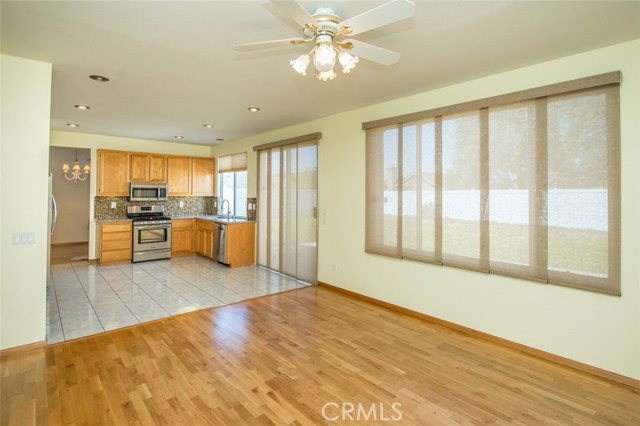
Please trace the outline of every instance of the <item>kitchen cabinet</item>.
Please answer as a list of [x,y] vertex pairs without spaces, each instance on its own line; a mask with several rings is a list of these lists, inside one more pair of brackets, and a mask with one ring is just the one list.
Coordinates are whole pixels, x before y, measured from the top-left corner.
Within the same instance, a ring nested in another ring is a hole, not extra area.
[[161,155],[141,153],[130,153],[130,182],[145,182],[164,183],[167,181],[166,174],[166,168],[167,158],[165,155]]
[[214,222],[202,220],[196,220],[196,253],[207,258],[213,259],[215,254],[214,249],[217,245],[218,225]]
[[251,265],[255,264],[255,222],[228,223],[227,227],[227,257],[229,266],[233,267]]
[[98,150],[99,159],[98,164],[98,195],[109,196],[129,196],[129,162],[130,156],[128,152]]
[[191,195],[204,196],[213,196],[214,192],[214,176],[215,160],[212,158],[192,158],[191,163]]
[[171,156],[156,154],[137,152],[98,150],[99,159],[98,174],[98,196],[129,196],[129,182],[168,183],[169,196],[186,196],[190,195],[203,196],[213,196],[215,185],[215,159],[203,157]]
[[166,172],[167,157],[163,155],[149,155],[149,182],[160,183],[167,183],[167,170]]
[[99,224],[99,263],[104,264],[130,262],[132,258],[132,221],[120,221],[118,222],[108,222]]
[[172,222],[172,238],[171,251],[173,256],[185,255],[193,253],[195,250],[195,219],[174,219]]
[[168,196],[182,196],[191,194],[191,163],[192,159],[189,157],[169,156],[167,159],[167,180],[169,193]]
[[211,259],[216,259],[217,255],[218,239],[219,226],[226,226],[227,240],[226,249],[227,264],[231,267],[250,265],[255,264],[255,222],[224,222],[222,225],[213,221],[198,219],[196,222],[196,251],[198,254]]

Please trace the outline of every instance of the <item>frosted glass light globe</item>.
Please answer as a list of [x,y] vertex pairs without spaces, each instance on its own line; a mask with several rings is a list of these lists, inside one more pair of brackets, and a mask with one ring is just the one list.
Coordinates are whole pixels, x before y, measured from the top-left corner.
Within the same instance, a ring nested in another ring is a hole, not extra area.
[[334,68],[336,58],[336,53],[334,48],[329,44],[320,44],[315,50],[313,62],[315,67],[317,71],[322,72],[328,71]]

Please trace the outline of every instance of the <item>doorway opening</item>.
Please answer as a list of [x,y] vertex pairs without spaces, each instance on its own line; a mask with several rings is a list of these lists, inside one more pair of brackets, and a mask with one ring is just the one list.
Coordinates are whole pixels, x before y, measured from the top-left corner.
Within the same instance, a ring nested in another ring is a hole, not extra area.
[[59,147],[50,147],[49,157],[50,173],[52,177],[52,198],[55,204],[50,246],[50,264],[56,264],[87,260],[89,255],[90,197],[90,179],[80,180],[68,180],[61,169],[65,163],[71,166],[76,158],[79,162],[81,169],[86,164],[90,164],[91,149],[86,149]]

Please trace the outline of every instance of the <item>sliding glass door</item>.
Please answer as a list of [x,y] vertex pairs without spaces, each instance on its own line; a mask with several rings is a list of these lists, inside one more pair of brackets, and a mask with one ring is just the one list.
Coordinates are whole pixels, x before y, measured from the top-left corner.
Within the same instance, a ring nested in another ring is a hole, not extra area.
[[259,150],[258,215],[258,264],[304,281],[316,283],[317,277],[317,140],[298,143]]

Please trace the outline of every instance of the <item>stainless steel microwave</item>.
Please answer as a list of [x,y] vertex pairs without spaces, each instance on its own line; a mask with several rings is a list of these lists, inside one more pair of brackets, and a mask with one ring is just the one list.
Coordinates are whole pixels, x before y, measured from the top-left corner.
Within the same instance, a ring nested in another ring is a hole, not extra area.
[[167,184],[139,183],[130,183],[130,192],[129,201],[150,201],[167,200],[168,194],[168,189]]

